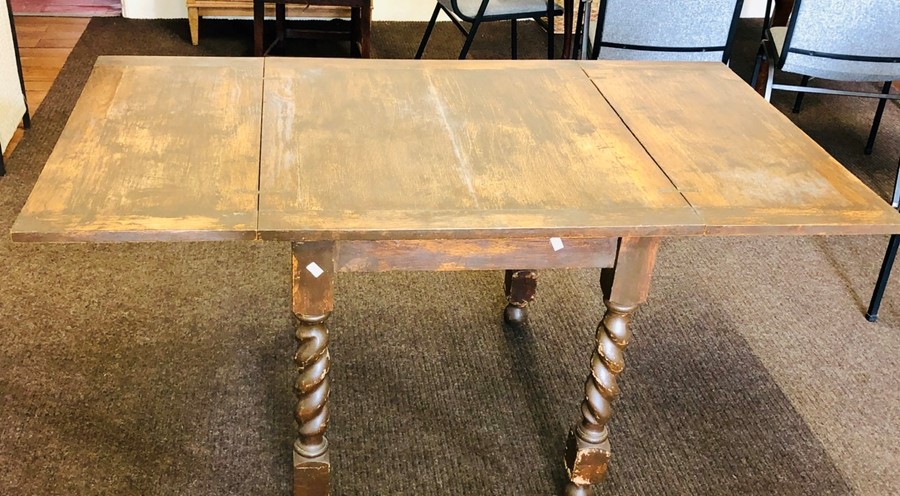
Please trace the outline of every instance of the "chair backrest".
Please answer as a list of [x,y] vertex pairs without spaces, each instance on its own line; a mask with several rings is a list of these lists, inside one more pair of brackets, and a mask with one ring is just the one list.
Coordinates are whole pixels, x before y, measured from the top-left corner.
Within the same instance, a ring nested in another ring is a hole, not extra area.
[[599,14],[594,41],[593,58],[608,59],[710,61],[728,62],[736,25],[739,18],[743,0],[613,0],[600,0]]
[[[485,15],[493,17],[495,16],[522,17],[516,14],[539,12],[545,11],[550,0],[489,0],[485,6]],[[456,14],[469,23],[476,18],[484,0],[438,0],[441,2]]]
[[806,1],[796,0],[777,68],[788,72],[836,80],[857,81],[886,81],[900,79],[900,0],[824,0]]
[[5,150],[15,131],[24,116],[26,109],[25,99],[20,78],[20,70],[17,47],[14,36],[14,26],[8,1],[6,6],[0,6],[0,153]]

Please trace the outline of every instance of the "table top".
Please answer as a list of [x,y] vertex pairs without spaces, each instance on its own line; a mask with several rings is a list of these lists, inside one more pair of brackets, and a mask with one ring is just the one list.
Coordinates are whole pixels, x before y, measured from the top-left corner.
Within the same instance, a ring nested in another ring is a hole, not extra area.
[[101,57],[56,147],[11,233],[16,241],[145,241],[246,239],[427,239],[697,235],[708,234],[847,234],[900,232],[899,215],[722,64],[600,61],[404,61],[378,60]]
[[12,232],[13,240],[96,241],[255,239],[257,223],[257,202],[263,61],[259,59],[168,58],[164,57],[134,58],[100,57]]

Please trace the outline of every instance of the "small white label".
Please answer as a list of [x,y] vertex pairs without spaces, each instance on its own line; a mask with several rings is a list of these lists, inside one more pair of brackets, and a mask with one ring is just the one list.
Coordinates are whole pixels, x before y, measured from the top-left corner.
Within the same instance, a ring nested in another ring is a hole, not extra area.
[[564,248],[564,245],[562,240],[558,237],[552,237],[554,238],[550,238],[550,243],[554,251],[558,251]]
[[307,271],[309,272],[316,278],[320,277],[324,272],[324,271],[319,265],[314,262],[312,262],[306,266]]

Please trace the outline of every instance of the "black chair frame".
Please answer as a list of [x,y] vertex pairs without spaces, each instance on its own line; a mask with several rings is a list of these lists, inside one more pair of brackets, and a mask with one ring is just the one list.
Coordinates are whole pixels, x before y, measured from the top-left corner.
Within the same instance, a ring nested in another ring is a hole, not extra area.
[[[642,51],[679,53],[692,52],[723,52],[722,62],[728,64],[738,23],[744,0],[737,0],[725,46],[682,46],[684,47],[627,44],[621,43],[602,42],[603,27],[608,3],[604,0],[600,0],[598,15],[595,31],[595,42],[592,47],[591,59],[599,59],[601,47],[615,48]],[[579,7],[578,19],[582,19],[584,4]]]
[[[482,22],[511,21],[511,51],[512,59],[518,59],[517,46],[517,20],[532,18],[539,23],[541,17],[547,16],[548,45],[548,59],[554,58],[555,51],[554,42],[554,16],[562,14],[562,10],[557,7],[554,0],[547,1],[547,11],[535,12],[517,13],[498,15],[485,15],[489,0],[482,0],[477,13],[473,18],[463,15],[457,15],[454,11],[459,11],[457,0],[450,0],[452,5],[452,11],[439,2],[437,2],[429,23],[424,34],[414,59],[421,59],[441,10],[445,12],[453,23],[466,38],[458,59],[462,60],[466,58],[479,28]],[[466,29],[462,22],[470,23],[470,27]]]
[[[811,93],[870,98],[878,98],[879,101],[864,151],[866,155],[871,154],[887,100],[900,100],[900,94],[890,94],[892,81],[885,81],[880,92],[849,91],[830,88],[808,86],[811,76],[803,75],[799,85],[779,84],[774,83],[774,70],[769,70],[765,98],[770,100],[772,90],[796,91],[797,95],[792,111],[797,114],[800,110],[804,94]],[[900,63],[900,57],[863,56],[815,51],[791,46],[791,40],[802,0],[795,0],[792,13],[787,28],[783,49],[784,53],[795,53],[809,56],[843,60],[890,63]],[[866,315],[867,320],[875,322],[900,242],[900,235],[891,235]],[[757,57],[751,84],[755,88],[764,59],[777,61],[776,68],[781,71],[786,60],[785,56],[779,57],[776,53],[772,34],[770,16],[772,0],[767,0],[761,44]],[[891,203],[894,208],[900,207],[900,164],[899,162]]]
[[[879,101],[864,151],[866,155],[871,154],[887,100],[900,100],[900,94],[890,94],[891,81],[884,81],[880,92],[852,91],[821,87],[808,87],[811,77],[803,75],[799,85],[774,83],[774,70],[769,70],[765,98],[769,101],[773,90],[791,91],[798,92],[792,111],[797,114],[800,110],[804,94],[810,93],[869,98],[878,98]],[[802,0],[795,0],[792,13],[787,28],[783,49],[784,53],[794,53],[808,56],[851,61],[893,63],[900,63],[900,57],[858,56],[859,55],[831,53],[798,48],[791,46],[791,40]],[[782,70],[787,58],[778,56],[771,32],[771,21],[770,16],[772,0],[767,0],[762,39],[750,85],[755,87],[764,59],[775,60],[777,69]],[[900,181],[895,186],[893,206],[898,207],[897,197],[900,192]]]
[[[12,38],[19,79],[25,105],[25,112],[22,118],[23,127],[28,130],[31,126],[30,114],[26,94],[24,78],[16,32],[12,8],[11,1],[7,0],[6,4],[9,17]],[[0,153],[0,176],[4,176],[6,172],[2,153]]]

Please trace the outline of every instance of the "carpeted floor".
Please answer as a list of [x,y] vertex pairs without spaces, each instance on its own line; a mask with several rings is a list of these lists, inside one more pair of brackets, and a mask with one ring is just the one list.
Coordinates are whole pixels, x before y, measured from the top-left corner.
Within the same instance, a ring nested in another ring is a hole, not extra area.
[[[0,495],[290,494],[293,329],[289,308],[289,247],[279,243],[84,245],[12,244],[2,235],[0,245]],[[900,279],[890,287],[877,325],[862,318],[886,241],[885,236],[668,239],[660,252],[649,302],[638,313],[612,426],[614,464],[598,495],[694,494],[883,495],[900,493],[897,440],[900,436]],[[331,441],[335,494],[556,495],[564,481],[562,455],[566,431],[576,420],[595,327],[602,311],[596,271],[542,271],[530,327],[518,332],[504,327],[501,272],[355,274],[338,277],[332,326],[333,379]],[[93,20],[34,119],[34,125],[8,162],[9,174],[0,180],[0,231],[7,233],[63,127],[96,57],[102,54],[245,55],[250,52],[250,22],[202,21],[201,47],[190,46],[186,21]],[[810,96],[795,122],[886,199],[900,154],[900,112],[895,104],[886,113],[875,155],[861,154],[875,103]],[[413,23],[375,24],[372,43],[377,57],[411,57],[424,26]],[[508,57],[507,26],[488,26],[472,51],[472,58]],[[758,25],[744,21],[732,67],[749,78]],[[440,25],[427,56],[452,58],[462,42],[451,25]],[[522,56],[541,57],[543,37],[534,26],[522,26]],[[320,42],[293,53],[342,55],[347,48]],[[785,111],[791,96],[778,94],[776,104]]]

